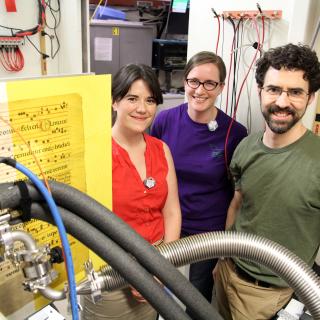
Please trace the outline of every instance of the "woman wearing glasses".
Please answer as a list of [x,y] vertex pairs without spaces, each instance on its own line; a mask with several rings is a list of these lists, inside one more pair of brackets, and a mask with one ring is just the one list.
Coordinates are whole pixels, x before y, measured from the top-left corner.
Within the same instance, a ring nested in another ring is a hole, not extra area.
[[[184,73],[184,85],[187,102],[176,107],[160,112],[153,124],[151,134],[167,143],[171,151],[176,169],[180,202],[182,213],[182,237],[211,231],[224,230],[228,207],[233,195],[233,187],[227,171],[227,167],[234,151],[239,142],[247,135],[247,131],[241,124],[234,122],[232,126],[226,147],[228,163],[225,163],[225,148],[227,132],[232,119],[215,106],[217,98],[222,92],[226,75],[226,69],[223,60],[212,52],[204,51],[196,54],[187,63]],[[215,259],[192,264],[190,268],[189,279],[207,299],[211,302],[213,284],[212,273],[217,260]]]

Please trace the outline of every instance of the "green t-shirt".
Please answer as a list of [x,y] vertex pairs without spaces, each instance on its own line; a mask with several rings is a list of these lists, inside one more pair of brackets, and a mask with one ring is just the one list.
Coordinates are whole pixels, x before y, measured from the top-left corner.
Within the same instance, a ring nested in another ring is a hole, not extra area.
[[[243,199],[241,210],[237,215],[235,223],[232,229],[237,231],[256,234],[279,243],[297,255],[309,265],[312,266],[320,244],[320,138],[308,130],[299,140],[283,148],[273,149],[266,147],[262,141],[263,133],[253,134],[243,140],[238,146],[233,156],[230,167],[235,181],[235,188],[241,191]],[[257,264],[240,259],[235,259],[236,263],[255,278],[279,286],[288,286],[285,281],[276,276],[268,269]]]

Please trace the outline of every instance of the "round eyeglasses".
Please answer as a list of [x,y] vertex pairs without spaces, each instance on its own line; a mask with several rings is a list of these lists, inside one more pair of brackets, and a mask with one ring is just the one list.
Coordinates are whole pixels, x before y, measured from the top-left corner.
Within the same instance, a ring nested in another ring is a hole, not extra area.
[[220,83],[215,81],[206,81],[202,82],[197,79],[185,79],[186,82],[189,87],[193,89],[197,89],[201,84],[203,86],[205,90],[210,91],[211,91],[217,88]]
[[272,98],[277,99],[281,96],[284,91],[291,102],[301,102],[305,100],[305,99],[309,94],[302,89],[300,88],[289,88],[288,90],[284,90],[280,87],[274,86],[268,86],[260,88],[266,92],[266,94]]

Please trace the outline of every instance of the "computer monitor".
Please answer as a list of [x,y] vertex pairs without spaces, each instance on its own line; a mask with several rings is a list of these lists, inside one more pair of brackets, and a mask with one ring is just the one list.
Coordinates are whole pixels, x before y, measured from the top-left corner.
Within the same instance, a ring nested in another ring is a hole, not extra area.
[[189,0],[173,0],[171,8],[172,12],[182,13],[186,13],[187,8],[188,6]]
[[189,12],[189,0],[172,0],[170,8],[169,18],[168,19],[167,34],[179,34],[186,35],[188,34]]

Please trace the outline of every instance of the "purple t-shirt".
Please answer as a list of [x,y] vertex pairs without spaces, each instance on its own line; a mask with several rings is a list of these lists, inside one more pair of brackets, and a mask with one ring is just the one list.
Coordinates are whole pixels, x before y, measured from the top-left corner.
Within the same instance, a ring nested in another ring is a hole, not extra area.
[[[214,131],[209,131],[207,125],[194,122],[189,116],[187,112],[187,103],[174,108],[165,110],[159,113],[154,122],[151,130],[151,134],[167,143],[171,151],[175,166],[178,182],[179,196],[182,213],[182,234],[187,235],[219,230],[224,230],[227,211],[231,200],[233,196],[233,188],[232,181],[228,178],[224,156],[224,146],[228,127],[232,119],[219,109],[216,119],[219,127]],[[238,122],[234,122],[232,126],[227,145],[228,162],[230,163],[233,153],[237,145],[247,134],[247,129]]]

